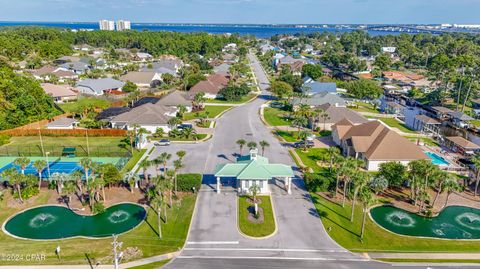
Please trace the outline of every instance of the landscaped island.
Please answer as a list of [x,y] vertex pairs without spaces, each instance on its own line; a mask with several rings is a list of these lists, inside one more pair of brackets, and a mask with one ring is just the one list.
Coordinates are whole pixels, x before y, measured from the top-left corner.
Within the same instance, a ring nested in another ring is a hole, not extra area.
[[248,196],[240,196],[238,206],[238,223],[240,231],[245,235],[253,237],[265,237],[273,234],[276,230],[276,224],[275,220],[270,196],[257,196],[258,211],[256,215],[255,210],[255,205],[252,198]]

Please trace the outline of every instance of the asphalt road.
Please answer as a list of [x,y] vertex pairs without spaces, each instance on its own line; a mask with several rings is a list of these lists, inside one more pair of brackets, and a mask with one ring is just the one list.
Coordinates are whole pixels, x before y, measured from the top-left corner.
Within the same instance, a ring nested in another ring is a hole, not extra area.
[[[286,193],[282,184],[271,184],[273,202],[275,209],[278,231],[268,239],[259,240],[247,238],[239,234],[237,227],[237,197],[232,187],[233,180],[224,180],[221,195],[214,192],[215,181],[212,175],[217,164],[230,162],[234,162],[239,149],[235,141],[241,138],[250,141],[266,140],[270,145],[264,154],[273,162],[295,166],[286,148],[271,134],[271,130],[262,123],[258,114],[260,106],[268,100],[268,79],[255,56],[248,55],[263,95],[254,101],[228,111],[217,122],[217,126],[213,137],[210,141],[193,145],[177,144],[162,148],[157,148],[152,155],[152,159],[163,151],[167,151],[173,154],[180,149],[187,151],[185,172],[198,172],[204,174],[204,183],[199,193],[195,211],[186,245],[180,256],[164,268],[214,269],[219,268],[323,268],[327,269],[356,268],[362,269],[391,268],[391,264],[373,262],[360,255],[345,250],[330,238],[325,230],[300,178],[295,178],[291,196]],[[434,268],[421,265],[407,268]]]

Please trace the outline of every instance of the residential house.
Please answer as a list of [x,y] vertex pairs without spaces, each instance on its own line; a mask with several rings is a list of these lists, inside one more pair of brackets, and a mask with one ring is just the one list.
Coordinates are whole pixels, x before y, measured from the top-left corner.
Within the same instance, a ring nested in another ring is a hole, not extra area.
[[175,58],[163,58],[147,65],[143,65],[140,69],[140,71],[145,72],[154,72],[162,75],[167,73],[172,75],[176,77],[179,71],[184,65],[183,61],[179,59]]
[[153,72],[144,72],[132,71],[120,77],[121,81],[125,82],[129,81],[135,84],[139,87],[156,87],[156,86],[161,84],[162,80],[162,78],[160,74]]
[[445,120],[449,118],[450,117],[449,114],[455,111],[449,109],[445,107],[439,106],[433,106],[435,107],[431,107],[431,109],[435,118],[442,120]]
[[69,70],[74,72],[74,73],[79,75],[84,73],[87,71],[91,68],[89,64],[83,62],[77,61],[73,61],[75,62],[68,62],[60,65],[60,67],[64,69],[65,70]]
[[396,52],[396,47],[391,47],[391,46],[389,47],[381,47],[381,52],[384,53],[388,53],[392,54]]
[[332,130],[332,126],[341,121],[345,119],[354,124],[360,124],[368,122],[368,119],[363,116],[357,112],[344,107],[337,106],[327,103],[320,105],[316,107],[324,112],[323,115],[320,115],[313,119],[313,123],[311,119],[309,125],[314,127],[315,128],[319,128],[323,130]]
[[404,137],[391,130],[379,121],[371,121],[357,125],[345,119],[339,122],[332,127],[332,136],[335,143],[342,148],[342,153],[346,156],[348,156],[365,161],[365,168],[370,171],[378,171],[380,164],[393,161],[397,161],[405,165],[414,160],[427,160],[429,159],[420,148]]
[[300,76],[302,75],[302,70],[305,63],[304,61],[297,61],[290,65],[290,70],[293,75]]
[[463,128],[467,128],[470,126],[469,121],[473,120],[475,119],[471,117],[462,112],[458,111],[450,111],[452,112],[448,112],[448,114],[453,124],[458,127]]
[[292,102],[293,108],[297,107],[301,104],[306,104],[313,108],[314,107],[320,106],[325,104],[329,104],[334,106],[337,107],[346,107],[346,103],[344,99],[338,95],[329,93],[327,92],[319,92],[321,93],[314,94],[306,98],[301,98],[297,97],[293,98]]
[[237,63],[239,59],[238,58],[235,54],[225,53],[227,54],[223,54],[222,58],[224,63],[233,64],[233,63]]
[[425,134],[439,136],[440,134],[440,130],[441,122],[440,122],[433,118],[427,116],[427,115],[420,114],[415,116],[413,122],[413,126],[410,127],[415,130]]
[[135,126],[139,126],[139,128],[143,128],[152,133],[156,132],[157,128],[162,128],[164,132],[168,132],[176,126],[169,126],[168,121],[172,118],[171,114],[174,113],[173,109],[159,104],[146,103],[146,104],[133,108],[126,112],[113,117],[110,122],[112,128],[120,129],[133,130]]
[[210,99],[214,99],[219,97],[219,91],[228,86],[229,77],[224,74],[213,74],[208,76],[206,80],[199,82],[195,85],[189,90],[190,98],[194,97],[196,93],[201,92],[205,93],[205,98]]
[[133,55],[133,60],[135,61],[144,62],[153,60],[153,56],[151,54],[144,52],[138,52]]
[[275,47],[269,44],[264,44],[259,47],[261,48],[259,48],[262,54],[263,55],[264,55],[269,52],[274,50]]
[[388,114],[393,114],[397,117],[404,118],[404,111],[406,107],[403,105],[396,102],[390,101],[388,102],[386,102],[383,111],[384,112]]
[[57,65],[61,65],[70,62],[75,62],[80,60],[80,57],[74,56],[62,56],[62,57],[57,59],[52,62]]
[[27,71],[30,72],[36,79],[40,80],[49,81],[53,79],[54,77],[58,78],[60,82],[64,82],[67,78],[73,80],[78,78],[78,75],[76,74],[72,71],[63,69],[64,68],[47,65],[37,69]]
[[325,82],[311,81],[313,82],[305,83],[302,85],[302,89],[303,93],[304,93],[311,96],[312,95],[324,92],[335,94],[337,93],[337,87],[335,82]]
[[453,151],[459,153],[463,155],[473,155],[479,152],[480,152],[480,146],[460,136],[447,136],[449,137],[445,137],[445,139],[443,142],[445,146],[449,148]]
[[80,93],[91,95],[102,95],[106,93],[113,93],[120,92],[125,83],[111,78],[103,78],[99,79],[85,79],[76,83],[76,87]]
[[53,98],[54,102],[61,103],[76,100],[78,95],[75,89],[74,88],[67,85],[58,85],[47,83],[42,83],[41,86],[47,95],[49,95]]
[[46,126],[47,129],[74,129],[79,123],[78,121],[72,118],[63,117],[61,118],[60,118],[48,123]]
[[231,65],[230,65],[226,63],[222,63],[222,64],[215,66],[214,66],[213,71],[214,73],[227,74],[228,76],[229,72]]
[[175,90],[170,93],[164,96],[155,103],[157,104],[176,109],[181,105],[185,107],[187,109],[187,113],[192,111],[192,102],[189,98],[188,93],[182,92],[184,91]]

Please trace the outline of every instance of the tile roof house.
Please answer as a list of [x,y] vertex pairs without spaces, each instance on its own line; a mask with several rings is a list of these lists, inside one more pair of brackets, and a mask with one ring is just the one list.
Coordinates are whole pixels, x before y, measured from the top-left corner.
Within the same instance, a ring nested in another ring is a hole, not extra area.
[[75,91],[74,92],[74,88],[67,85],[58,85],[47,83],[42,83],[41,86],[45,92],[47,94],[51,96],[55,102],[63,102],[67,101],[76,100],[78,95],[75,89]]
[[228,85],[229,80],[229,76],[222,74],[213,74],[208,76],[206,80],[198,82],[197,84],[192,87],[189,91],[190,98],[193,98],[197,92],[205,92],[205,98],[210,99],[214,99],[218,97],[218,93],[224,88]]
[[362,124],[356,125],[347,120],[343,120],[332,126],[332,135],[334,142],[342,148],[342,153],[346,156],[354,157],[365,161],[365,168],[370,171],[378,171],[380,164],[393,161],[398,161],[405,165],[414,160],[430,160],[420,148],[404,137],[393,131],[379,121],[370,121]]
[[54,76],[60,79],[60,80],[67,79],[74,79],[78,78],[78,75],[74,73],[75,72],[68,70],[63,69],[65,68],[50,66],[49,64],[38,69],[30,70],[28,71],[37,79],[44,79],[48,81],[49,80]]
[[323,130],[332,130],[333,126],[337,123],[345,119],[354,124],[360,124],[368,122],[368,119],[363,116],[357,112],[352,110],[345,107],[338,107],[334,105],[326,103],[318,106],[317,107],[325,112],[326,117],[318,117],[312,120],[314,121],[309,123],[310,125],[315,124],[314,128],[320,128]]
[[156,87],[156,86],[161,84],[162,79],[160,74],[155,72],[150,72],[148,71],[144,72],[132,71],[120,77],[121,81],[125,82],[129,81],[135,84],[139,87]]
[[174,109],[158,104],[146,103],[146,104],[133,108],[126,112],[113,117],[110,121],[112,128],[121,129],[125,129],[132,130],[134,126],[139,124],[140,128],[144,128],[148,131],[154,133],[158,128],[162,128],[165,132],[169,132],[173,126],[169,126],[168,122],[171,117],[170,114],[174,113]]
[[121,89],[125,83],[111,78],[103,78],[99,79],[85,79],[76,83],[76,87],[80,93],[92,95],[101,95],[115,91],[121,91]]

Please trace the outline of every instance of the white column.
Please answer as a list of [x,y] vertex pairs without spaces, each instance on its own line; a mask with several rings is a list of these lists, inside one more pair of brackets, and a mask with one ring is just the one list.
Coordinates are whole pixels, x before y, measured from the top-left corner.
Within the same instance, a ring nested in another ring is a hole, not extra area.
[[217,177],[217,184],[216,188],[217,190],[217,194],[220,194],[221,192],[220,183],[221,185],[220,181],[220,177]]
[[288,191],[287,189],[288,194],[291,194],[291,183],[292,185],[291,178],[289,177],[287,178],[288,184]]

